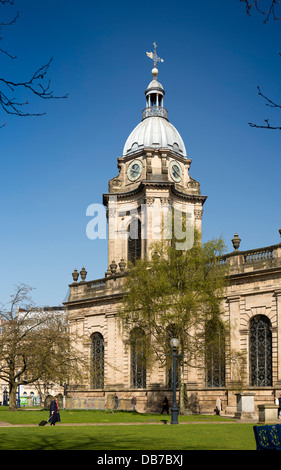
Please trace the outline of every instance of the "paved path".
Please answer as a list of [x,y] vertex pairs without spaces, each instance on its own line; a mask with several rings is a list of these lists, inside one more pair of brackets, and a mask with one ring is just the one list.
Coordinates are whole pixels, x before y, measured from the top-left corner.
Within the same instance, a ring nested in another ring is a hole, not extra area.
[[[170,425],[170,421],[165,422],[161,421],[157,421],[153,422],[146,422],[140,423],[134,422],[130,423],[126,422],[114,423],[66,423],[60,422],[55,425],[59,427],[64,426],[118,426],[122,425],[127,426],[155,425],[161,425],[166,424]],[[179,422],[179,425],[186,424],[233,424],[237,423],[241,424],[246,423],[255,425],[256,424],[265,424],[263,423],[259,423],[253,420],[243,420],[231,418],[231,420],[221,421],[197,421]],[[37,424],[12,424],[4,421],[0,421],[0,427],[37,427],[39,423]],[[281,422],[276,421],[269,424],[276,424]],[[46,425],[49,426],[49,424]]]

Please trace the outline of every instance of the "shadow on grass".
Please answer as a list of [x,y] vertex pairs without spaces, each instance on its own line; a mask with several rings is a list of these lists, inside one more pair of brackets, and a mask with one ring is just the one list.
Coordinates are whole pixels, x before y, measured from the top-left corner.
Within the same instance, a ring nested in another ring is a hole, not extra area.
[[127,450],[131,451],[136,450],[142,451],[159,450],[255,450],[255,443],[252,425],[241,424],[193,424],[170,426],[152,425],[130,426],[123,425],[117,426],[86,426],[24,427],[0,429],[0,450],[7,450],[109,450],[116,451]]

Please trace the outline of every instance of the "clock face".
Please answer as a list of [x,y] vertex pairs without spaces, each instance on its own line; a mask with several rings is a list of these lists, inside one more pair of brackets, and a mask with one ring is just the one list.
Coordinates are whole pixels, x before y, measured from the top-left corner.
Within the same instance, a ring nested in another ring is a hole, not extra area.
[[135,160],[130,163],[130,164],[127,171],[127,174],[130,181],[135,181],[140,177],[142,170],[142,164],[140,160]]
[[182,178],[182,171],[181,167],[176,161],[172,161],[169,166],[170,174],[172,178],[175,182],[180,182]]

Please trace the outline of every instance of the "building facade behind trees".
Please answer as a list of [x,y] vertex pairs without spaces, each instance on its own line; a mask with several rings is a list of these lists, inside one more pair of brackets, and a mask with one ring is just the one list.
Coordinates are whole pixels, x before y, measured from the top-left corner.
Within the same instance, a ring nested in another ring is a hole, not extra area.
[[[108,227],[108,267],[102,279],[86,281],[84,275],[76,280],[77,272],[70,286],[70,295],[65,305],[68,310],[71,328],[76,329],[83,337],[80,347],[92,365],[88,383],[68,385],[68,395],[74,399],[86,400],[103,399],[116,395],[123,400],[130,400],[134,394],[137,398],[137,409],[141,411],[160,410],[163,397],[172,393],[171,369],[158,363],[147,365],[142,357],[140,344],[145,331],[140,331],[132,338],[122,335],[116,314],[122,301],[124,281],[128,264],[148,254],[155,239],[155,233],[161,231],[161,222],[156,220],[157,214],[161,214],[162,220],[172,207],[188,214],[189,221],[197,230],[201,231],[203,207],[207,197],[201,194],[200,185],[189,173],[191,162],[180,134],[168,120],[168,112],[164,105],[164,88],[158,80],[157,57],[155,48],[152,79],[145,92],[146,99],[141,121],[133,130],[126,141],[122,155],[117,162],[119,174],[108,182],[108,193],[103,195],[103,203],[106,208]],[[278,234],[272,234],[276,241],[272,246],[244,251],[239,250],[243,242],[236,233],[233,239],[233,251],[225,255],[219,262],[229,265],[229,280],[224,302],[224,319],[231,329],[226,342],[223,334],[224,324],[218,325],[216,333],[220,339],[213,348],[207,349],[204,366],[185,368],[184,380],[188,402],[193,412],[213,411],[215,400],[220,394],[223,398],[224,410],[231,414],[236,410],[236,392],[241,391],[255,393],[255,405],[266,402],[274,403],[274,396],[281,395],[281,247]],[[214,333],[213,325],[206,326],[206,335]]]

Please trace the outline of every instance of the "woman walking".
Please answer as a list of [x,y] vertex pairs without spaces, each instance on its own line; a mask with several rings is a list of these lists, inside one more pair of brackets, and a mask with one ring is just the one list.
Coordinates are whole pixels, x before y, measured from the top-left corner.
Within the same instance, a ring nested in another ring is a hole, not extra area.
[[51,426],[53,425],[54,427],[56,422],[60,422],[60,416],[58,404],[57,399],[57,397],[54,397],[50,404],[50,412],[49,419]]

